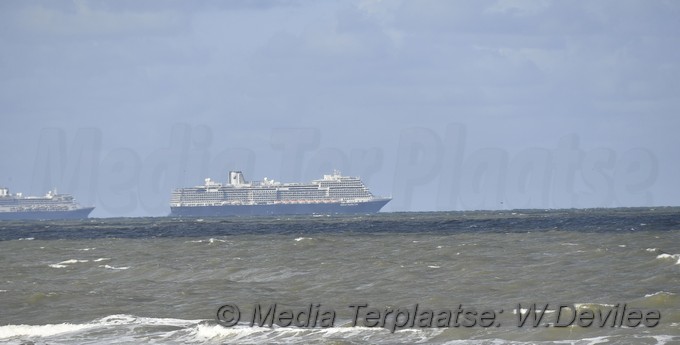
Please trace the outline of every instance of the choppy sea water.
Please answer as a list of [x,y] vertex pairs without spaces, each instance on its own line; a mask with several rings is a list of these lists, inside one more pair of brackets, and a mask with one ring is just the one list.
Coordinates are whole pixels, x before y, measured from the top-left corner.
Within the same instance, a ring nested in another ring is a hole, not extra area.
[[[680,208],[639,209],[405,213],[391,213],[370,215],[205,219],[144,218],[138,219],[92,219],[83,221],[0,222],[0,344],[121,344],[144,343],[175,344],[274,343],[314,344],[401,344],[422,343],[449,344],[596,344],[600,343],[659,344],[680,343]],[[309,309],[335,312],[332,327],[250,325],[255,307],[266,313],[275,302],[278,310],[290,310],[304,320]],[[457,327],[444,319],[444,328],[428,320],[427,309],[435,313],[459,310],[496,313],[492,326],[470,325],[462,316]],[[614,311],[624,314],[623,304],[629,309],[658,312],[660,316],[655,327],[620,325]],[[611,316],[602,326],[597,319],[587,326],[556,327],[558,313],[564,325],[573,309]],[[240,322],[230,328],[216,321],[217,309],[227,304],[240,308]],[[411,327],[403,315],[398,321],[407,324],[398,330],[391,318],[398,308],[423,324]],[[364,324],[367,308],[375,308],[385,320],[383,327]],[[531,320],[518,324],[534,304],[544,318],[534,327]],[[353,326],[354,310],[350,305],[365,305]]]

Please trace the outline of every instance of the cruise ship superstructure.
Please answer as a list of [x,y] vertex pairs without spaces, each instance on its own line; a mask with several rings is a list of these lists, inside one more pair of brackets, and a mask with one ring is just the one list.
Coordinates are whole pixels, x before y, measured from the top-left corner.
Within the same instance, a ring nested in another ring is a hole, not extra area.
[[230,171],[227,184],[220,184],[207,177],[203,185],[194,187],[176,189],[172,194],[170,203],[172,216],[185,217],[248,215],[305,214],[329,214],[372,213],[377,212],[392,199],[388,197],[375,197],[358,177],[342,176],[338,171],[308,183],[282,183],[266,178],[259,182],[246,182],[241,171]]
[[86,219],[95,207],[82,207],[75,202],[73,196],[66,194],[59,194],[55,191],[50,191],[44,196],[24,196],[20,193],[15,194],[11,194],[8,188],[0,188],[0,220],[24,220],[22,219],[37,220],[68,219]]

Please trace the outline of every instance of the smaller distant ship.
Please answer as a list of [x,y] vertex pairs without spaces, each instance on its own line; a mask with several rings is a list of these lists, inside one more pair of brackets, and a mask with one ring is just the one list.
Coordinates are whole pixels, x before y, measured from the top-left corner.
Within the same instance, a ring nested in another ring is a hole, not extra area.
[[41,197],[31,196],[24,197],[21,193],[11,194],[8,188],[4,188],[0,187],[0,220],[48,220],[71,219],[86,219],[95,207],[82,207],[74,201],[73,195],[65,194],[59,194],[55,191],[49,191],[46,195]]

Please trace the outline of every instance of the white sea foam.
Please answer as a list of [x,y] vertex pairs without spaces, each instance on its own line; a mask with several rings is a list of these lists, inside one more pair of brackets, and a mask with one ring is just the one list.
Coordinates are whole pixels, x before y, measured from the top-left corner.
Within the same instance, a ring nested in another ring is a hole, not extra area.
[[108,258],[99,258],[92,261],[94,262],[98,262],[110,260],[112,259]]
[[85,263],[89,261],[90,260],[70,259],[68,260],[62,261],[58,263],[54,264],[50,264],[47,266],[54,268],[64,268],[68,267],[68,265],[76,263]]
[[671,296],[676,294],[674,293],[662,291],[659,291],[651,294],[647,294],[646,293],[645,298],[647,298],[659,295],[664,295]]
[[593,306],[599,306],[608,308],[612,308],[616,305],[609,304],[599,303],[575,303],[574,306],[576,309],[589,308]]
[[[548,314],[553,313],[556,311],[548,309],[545,310],[536,308],[535,311],[537,313],[543,313]],[[522,315],[523,314],[525,314],[530,310],[522,307],[520,311]],[[513,309],[513,314],[516,315],[517,313],[517,308]],[[539,305],[537,304],[536,306],[538,307]]]
[[[91,329],[100,329],[123,326],[136,326],[140,325],[147,326],[164,326],[187,327],[197,324],[202,320],[188,320],[164,318],[158,318],[136,317],[132,315],[118,314],[120,315],[112,315],[86,323],[80,324],[64,323],[58,324],[36,325],[10,325],[0,326],[0,339],[4,339],[22,337],[47,337],[55,335],[78,332]],[[118,332],[113,332],[112,336],[118,336]]]
[[46,337],[59,334],[75,332],[90,328],[97,327],[93,324],[74,324],[64,323],[62,324],[34,325],[10,325],[0,326],[0,339],[5,339],[24,336],[33,337]]
[[434,265],[430,265],[426,267],[436,269],[440,268],[440,266]]
[[[349,322],[336,322],[336,327],[325,328],[267,327],[250,327],[246,322],[232,327],[224,327],[216,324],[211,320],[196,320],[143,317],[122,314],[109,316],[80,324],[67,323],[40,325],[10,325],[0,326],[0,341],[19,344],[30,343],[52,343],[71,344],[88,343],[92,344],[107,343],[152,343],[175,344],[220,343],[279,343],[298,344],[332,342],[338,339],[345,339],[349,342],[374,343],[388,344],[393,343],[422,343],[441,335],[446,329],[402,329],[393,334],[386,328],[351,327]],[[482,339],[457,339],[444,342],[444,344],[567,344],[591,345],[616,342],[616,337],[608,336],[567,340],[525,341],[514,341],[496,338]],[[677,340],[678,336],[664,335],[647,335],[640,338],[655,340],[657,344],[667,344]]]
[[670,343],[668,342],[674,341],[675,336],[665,335],[656,335],[651,337],[657,341],[656,345],[664,345]]
[[649,252],[656,252],[660,249],[656,248],[646,248],[646,251]]
[[114,315],[111,315],[95,321],[106,325],[131,324],[138,325],[171,326],[175,326],[179,327],[197,324],[204,320],[193,320],[170,318],[137,317],[137,316],[125,314],[118,314]]
[[[22,343],[31,343],[38,339],[40,343],[48,339],[39,339],[55,336],[60,336],[58,343],[89,343],[93,339],[97,343],[135,343],[139,341],[140,329],[145,329],[144,339],[162,343],[204,343],[209,342],[228,343],[294,343],[303,344],[311,342],[317,342],[321,339],[348,338],[360,338],[369,342],[383,342],[383,337],[391,334],[389,330],[382,328],[352,327],[345,326],[313,329],[290,327],[251,327],[246,324],[242,324],[229,328],[218,325],[206,320],[192,320],[161,318],[138,317],[123,314],[110,316],[80,324],[67,323],[40,325],[12,325],[0,326],[0,340],[16,340]],[[414,343],[424,341],[441,333],[444,330],[432,329],[400,329],[399,339],[405,338]]]
[[[192,331],[188,340],[201,342],[226,341],[230,343],[270,343],[274,340],[278,343],[302,343],[317,342],[321,339],[334,339],[339,338],[348,339],[361,337],[363,341],[372,342],[380,342],[381,337],[390,334],[390,330],[384,328],[354,327],[337,327],[308,329],[292,327],[281,327],[275,326],[271,328],[252,327],[244,325],[238,325],[234,327],[226,328],[218,325],[198,324],[196,329]],[[398,336],[401,340],[408,339],[413,343],[424,341],[441,333],[440,329],[401,329]]]
[[601,336],[599,337],[589,338],[581,339],[581,341],[585,342],[585,345],[594,345],[599,344],[610,343],[610,341],[609,336]]
[[657,259],[668,260],[676,260],[676,264],[680,264],[680,254],[668,254],[664,253],[657,256]]
[[270,328],[251,327],[243,325],[236,325],[238,326],[228,328],[218,325],[198,324],[195,330],[192,331],[189,338],[194,341],[205,342],[213,340],[224,340],[228,339],[230,343],[248,342],[257,343],[264,343],[271,342],[273,332],[278,333],[275,337],[280,339],[283,335],[278,327]]
[[312,238],[306,237],[300,237],[293,239],[298,242],[305,240],[312,240]]
[[217,338],[223,338],[229,335],[234,335],[238,337],[248,335],[241,331],[242,328],[238,327],[227,328],[219,325],[211,325],[199,324],[196,330],[193,335],[197,338],[202,341],[206,341]]
[[211,243],[209,244],[220,242],[220,243],[227,242],[226,240],[211,238],[210,238],[206,240],[192,240],[187,242],[192,243]]
[[34,238],[32,237],[29,237],[25,238],[20,238],[17,240],[28,240],[26,241],[34,240]]
[[130,268],[129,266],[121,267],[116,267],[108,265],[100,265],[97,267],[100,267],[113,270],[126,270]]
[[59,264],[66,264],[81,263],[85,263],[89,261],[90,260],[88,260],[70,259],[68,260],[64,260],[66,261],[59,262]]
[[93,247],[91,248],[87,248],[77,249],[80,251],[88,251],[97,249]]

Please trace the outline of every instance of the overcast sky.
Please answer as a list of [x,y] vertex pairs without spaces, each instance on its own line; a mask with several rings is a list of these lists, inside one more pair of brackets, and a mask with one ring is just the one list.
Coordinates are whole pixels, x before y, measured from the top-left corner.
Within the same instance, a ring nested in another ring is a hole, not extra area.
[[0,185],[25,194],[43,194],[50,188],[75,195],[81,204],[97,206],[92,217],[166,215],[172,188],[201,184],[206,176],[223,182],[231,169],[243,170],[247,180],[309,181],[337,168],[347,175],[361,176],[375,194],[393,196],[385,211],[680,205],[680,3],[676,1],[511,1],[233,1],[0,1]]

